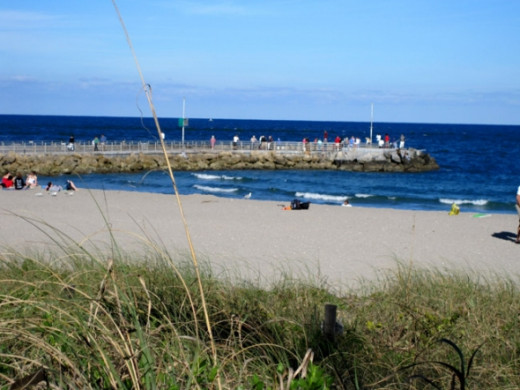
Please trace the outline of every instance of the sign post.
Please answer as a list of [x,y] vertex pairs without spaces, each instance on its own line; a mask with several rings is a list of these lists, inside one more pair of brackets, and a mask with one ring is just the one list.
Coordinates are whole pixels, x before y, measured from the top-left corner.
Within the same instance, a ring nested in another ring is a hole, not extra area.
[[184,151],[185,141],[184,133],[185,131],[185,97],[183,97],[183,103],[182,120],[182,148]]

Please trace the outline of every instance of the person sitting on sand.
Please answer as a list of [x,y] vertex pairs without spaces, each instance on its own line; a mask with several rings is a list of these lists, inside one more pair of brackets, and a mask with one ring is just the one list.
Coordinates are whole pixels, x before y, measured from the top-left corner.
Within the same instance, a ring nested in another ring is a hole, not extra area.
[[66,186],[66,190],[69,191],[76,191],[78,190],[74,183],[70,180],[67,180]]
[[46,191],[48,191],[55,194],[56,193],[62,190],[62,187],[58,185],[53,184],[52,182],[48,182],[46,189]]
[[346,198],[342,205],[342,207],[352,207],[351,203],[350,205],[348,198],[347,200]]
[[2,187],[6,189],[10,189],[14,188],[13,185],[13,177],[11,173],[9,172],[7,172],[2,178],[1,183],[0,183]]
[[24,189],[26,185],[25,181],[22,176],[22,174],[18,172],[14,180],[14,186],[15,190],[20,190]]
[[34,188],[38,186],[37,176],[35,172],[33,171],[31,171],[27,176],[26,180],[26,184],[25,189],[30,189]]
[[451,207],[451,209],[449,213],[450,216],[454,215],[458,215],[460,213],[460,209],[458,205],[454,203],[453,203]]

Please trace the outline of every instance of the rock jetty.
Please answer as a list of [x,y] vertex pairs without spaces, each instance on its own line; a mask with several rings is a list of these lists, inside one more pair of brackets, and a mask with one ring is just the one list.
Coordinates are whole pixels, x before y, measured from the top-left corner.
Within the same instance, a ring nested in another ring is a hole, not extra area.
[[[177,153],[169,156],[170,163],[174,171],[231,170],[282,170],[286,169],[319,170],[340,170],[364,172],[419,172],[435,170],[439,168],[434,158],[422,151],[411,149],[391,149],[385,150],[374,149],[367,151],[332,152],[326,155],[315,153],[282,154],[275,151],[252,151],[246,152],[224,151],[217,152],[203,151],[192,153]],[[3,172],[22,173],[33,171],[45,176],[98,173],[127,173],[166,169],[167,166],[163,154],[135,153],[120,155],[112,155],[101,153],[27,154],[10,153],[0,155],[0,167]]]

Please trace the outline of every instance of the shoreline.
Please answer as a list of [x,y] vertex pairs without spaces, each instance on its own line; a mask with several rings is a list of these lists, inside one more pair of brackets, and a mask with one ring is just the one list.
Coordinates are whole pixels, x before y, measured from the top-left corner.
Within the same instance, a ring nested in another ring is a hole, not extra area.
[[[265,283],[289,274],[298,278],[324,280],[330,285],[340,288],[355,287],[360,280],[375,280],[387,271],[395,270],[398,262],[422,268],[429,267],[450,271],[458,270],[486,276],[496,274],[516,278],[520,275],[519,246],[514,243],[518,221],[517,216],[508,214],[487,214],[477,219],[472,212],[449,217],[448,212],[408,210],[311,204],[309,210],[283,211],[288,202],[264,201],[216,197],[211,195],[180,195],[190,234],[199,262],[207,262],[215,273]],[[189,248],[175,195],[124,191],[80,190],[71,194],[60,192],[56,197],[37,189],[26,191],[2,191],[0,242],[1,248],[32,252],[57,249],[56,245],[43,231],[56,236],[55,230],[65,233],[78,243],[101,253],[110,253],[111,232],[123,253],[142,253],[153,247],[166,250],[174,260],[179,255],[188,260]]]
[[[518,215],[512,203],[509,209],[500,208],[492,209],[484,209],[468,201],[459,201],[455,199],[451,202],[445,202],[438,200],[434,206],[430,205],[420,207],[415,203],[386,204],[381,202],[366,203],[367,196],[358,197],[355,195],[351,196],[346,196],[349,200],[352,207],[358,208],[399,210],[404,211],[417,211],[449,213],[453,202],[458,205],[461,213],[472,214],[483,214]],[[75,182],[82,190],[103,191],[135,192],[152,195],[156,194],[170,196],[174,196],[172,188],[168,185],[168,192],[159,190],[153,191],[154,187],[148,187],[145,189],[127,189],[130,187],[118,188],[110,187],[105,189],[105,183],[97,184],[82,177],[80,181],[73,177]],[[280,199],[269,199],[258,197],[254,194],[250,201],[264,202],[289,203],[293,199],[298,199],[303,202],[309,202],[314,206],[326,206],[337,207],[342,205],[344,199],[334,202],[327,200],[320,200],[319,196],[326,198],[331,197],[326,193],[322,194],[317,194],[319,198],[298,194],[294,194],[290,199],[286,196]],[[182,193],[181,196],[192,196],[196,195],[205,196],[212,196],[218,198],[240,200],[244,199],[244,196],[240,196],[228,195],[224,192],[218,191],[213,192],[200,190],[202,192]],[[56,179],[49,176],[43,176],[40,181],[46,183],[50,181],[54,182]],[[66,181],[70,176],[61,176],[58,184],[64,185]],[[179,172],[175,172],[178,188],[182,190],[179,185]]]
[[[191,172],[175,171],[174,175],[180,193],[184,196],[198,194],[225,198],[242,199],[251,192],[251,199],[259,201],[268,201],[287,202],[295,198],[305,202],[335,206],[340,206],[347,197],[354,208],[358,207],[383,209],[388,208],[397,210],[449,212],[453,202],[457,204],[462,212],[516,215],[516,211],[508,196],[501,199],[493,199],[492,194],[482,194],[476,197],[459,197],[455,195],[437,194],[423,198],[421,193],[412,193],[408,196],[393,190],[371,191],[364,188],[344,188],[340,190],[331,184],[345,178],[356,177],[356,173],[348,173],[329,171],[318,173],[321,187],[315,188],[310,186],[314,181],[315,171],[301,170],[295,172],[290,170],[278,170],[262,171],[247,170],[243,171],[217,171]],[[62,185],[71,178],[81,189],[140,192],[144,193],[174,195],[169,175],[163,170],[153,170],[145,173],[101,174],[46,176],[39,176],[39,183],[55,182]],[[413,184],[414,177],[397,174],[382,185],[393,185],[397,188]],[[294,174],[302,182],[302,186],[290,186],[286,184]],[[371,178],[362,173],[361,182]],[[262,186],[255,185],[263,181]]]

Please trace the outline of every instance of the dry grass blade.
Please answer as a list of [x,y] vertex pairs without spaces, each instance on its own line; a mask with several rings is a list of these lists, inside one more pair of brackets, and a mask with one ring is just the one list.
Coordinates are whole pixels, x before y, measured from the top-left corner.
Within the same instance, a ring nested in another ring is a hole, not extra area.
[[[168,171],[176,197],[181,217],[185,230],[192,259],[198,282],[202,308],[204,313],[205,320],[213,357],[213,363],[216,368],[217,364],[217,351],[214,339],[203,287],[202,284],[197,258],[194,250],[187,222],[185,217],[184,212],[168,155],[162,134],[157,114],[152,99],[150,86],[146,83],[129,35],[115,0],[111,0],[115,9],[123,29],[134,59],[141,81],[143,89],[145,92],[157,131],[157,133],[165,159]],[[220,376],[217,372],[217,382],[220,389],[221,387]]]
[[297,369],[294,374],[294,378],[295,377],[301,373],[301,378],[305,378],[307,373],[307,369],[310,363],[312,363],[314,355],[312,351],[312,349],[308,349],[300,365]]
[[147,297],[148,302],[147,303],[147,310],[146,329],[146,333],[149,333],[150,329],[150,319],[152,307],[152,304],[150,294],[146,286],[146,284],[141,274],[138,278],[139,281],[144,290]]
[[[96,301],[99,302],[103,299],[106,288],[106,283],[113,271],[113,260],[109,259],[107,267],[107,271],[105,275],[100,284],[100,286],[96,297]],[[95,302],[91,302],[90,309],[91,314],[88,323],[88,327],[90,328],[95,318],[96,318],[99,307]]]

